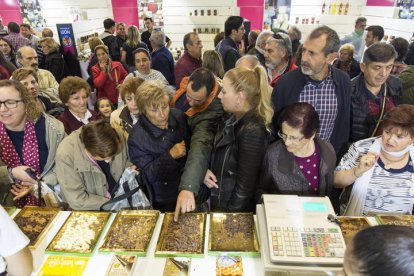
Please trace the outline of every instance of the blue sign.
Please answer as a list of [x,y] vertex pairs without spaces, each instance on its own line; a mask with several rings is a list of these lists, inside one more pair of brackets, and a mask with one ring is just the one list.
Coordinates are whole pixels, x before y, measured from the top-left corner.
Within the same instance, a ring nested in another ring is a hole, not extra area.
[[72,24],[56,24],[58,32],[59,40],[63,50],[63,55],[66,56],[68,52],[77,57],[77,53],[76,44],[73,31]]

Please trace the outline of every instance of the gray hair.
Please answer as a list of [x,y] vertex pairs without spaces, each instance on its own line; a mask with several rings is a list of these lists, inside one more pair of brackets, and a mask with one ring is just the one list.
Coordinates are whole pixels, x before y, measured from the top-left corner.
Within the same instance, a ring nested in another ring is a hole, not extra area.
[[159,47],[165,46],[165,34],[161,31],[154,31],[151,33],[150,40],[150,41],[154,43]]
[[293,56],[292,55],[292,44],[289,36],[286,34],[282,32],[278,32],[271,37],[267,39],[266,44],[268,44],[274,42],[276,43],[276,47],[280,50],[286,50],[286,55],[289,57]]
[[336,31],[332,29],[325,25],[322,26],[317,28],[312,31],[309,36],[308,39],[312,40],[321,37],[322,35],[326,35],[326,43],[324,48],[323,51],[326,57],[329,53],[334,53],[338,52],[340,45],[340,40],[338,35]]
[[256,41],[255,48],[257,49],[258,47],[261,48],[260,45],[265,45],[265,43],[269,37],[273,35],[273,33],[272,31],[264,30],[266,31],[262,31],[258,36]]
[[302,38],[302,32],[295,26],[290,26],[289,29],[291,29],[294,33],[297,40],[301,40]]

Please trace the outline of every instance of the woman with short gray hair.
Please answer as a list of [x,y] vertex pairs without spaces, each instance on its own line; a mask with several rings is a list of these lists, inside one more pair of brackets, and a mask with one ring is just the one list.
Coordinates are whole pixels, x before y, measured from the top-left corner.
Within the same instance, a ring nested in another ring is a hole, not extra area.
[[150,38],[151,45],[153,49],[151,54],[152,60],[151,68],[160,71],[164,76],[167,80],[170,85],[174,86],[176,85],[175,81],[174,72],[174,59],[171,52],[165,47],[165,36],[163,32],[159,31],[153,31]]

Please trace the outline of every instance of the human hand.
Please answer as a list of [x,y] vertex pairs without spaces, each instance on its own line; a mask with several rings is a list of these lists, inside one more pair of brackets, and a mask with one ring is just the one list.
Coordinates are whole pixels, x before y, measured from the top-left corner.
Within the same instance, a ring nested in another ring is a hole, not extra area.
[[218,188],[217,182],[217,178],[216,177],[212,171],[208,169],[204,178],[204,179],[203,183],[209,188]]
[[177,200],[177,202],[174,217],[174,221],[177,222],[181,210],[182,215],[183,214],[195,210],[195,200],[193,192],[185,190],[182,190],[179,194]]
[[10,190],[10,192],[14,195],[13,200],[17,200],[25,196],[31,192],[32,188],[32,186],[25,185],[21,184],[14,184]]
[[358,165],[359,166],[354,167],[354,173],[356,177],[359,177],[364,173],[373,167],[379,157],[379,155],[371,152],[366,153],[368,154],[362,156]]
[[169,151],[170,155],[174,158],[172,159],[177,159],[182,157],[186,155],[186,148],[184,140],[179,143],[175,144]]
[[135,165],[132,165],[130,168],[137,176],[141,173],[137,170],[137,166]]
[[107,61],[100,61],[99,64],[100,69],[103,71],[107,71],[107,65],[108,65]]
[[30,167],[26,166],[18,166],[11,169],[11,172],[14,178],[21,181],[23,185],[28,185],[37,184],[37,180],[32,178],[26,171],[28,169],[33,171]]

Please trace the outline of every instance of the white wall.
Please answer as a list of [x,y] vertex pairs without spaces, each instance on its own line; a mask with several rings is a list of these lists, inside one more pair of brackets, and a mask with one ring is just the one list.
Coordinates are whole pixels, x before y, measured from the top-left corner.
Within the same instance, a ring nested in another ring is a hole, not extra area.
[[362,13],[367,19],[368,25],[380,25],[384,27],[385,33],[387,35],[393,35],[396,37],[402,37],[408,40],[412,37],[414,30],[414,20],[403,19],[393,18],[394,17],[398,17],[398,9],[393,7],[363,7]]
[[[393,7],[366,7],[366,0],[349,0],[350,7],[347,16],[343,15],[327,15],[329,3],[334,1],[326,0],[326,11],[324,15],[322,15],[322,6],[325,0],[292,0],[291,5],[290,25],[296,25],[302,32],[302,41],[309,34],[311,30],[320,25],[325,24],[336,30],[340,37],[346,34],[351,33],[354,29],[354,22],[358,16],[363,16],[367,18],[367,25],[379,25],[383,26],[385,30],[385,34],[389,35],[400,36],[406,39],[410,39],[414,31],[414,20],[397,19],[396,17],[397,9]],[[315,17],[315,21],[319,19],[319,25],[302,24],[302,18],[309,18],[309,22],[312,17]],[[336,0],[337,4],[341,3],[345,4],[348,0]],[[299,17],[299,24],[295,24],[296,17]]]
[[[342,15],[330,15],[328,11],[329,5],[330,2],[334,3],[334,0],[331,1],[327,0],[326,3],[325,14],[322,16],[322,6],[325,0],[292,0],[291,5],[291,9],[290,24],[298,27],[302,32],[302,40],[315,28],[321,25],[327,25],[336,31],[340,37],[348,33],[351,33],[354,29],[354,23],[356,18],[361,15],[361,11],[367,0],[350,0],[349,5],[348,14],[344,15],[345,6],[346,0],[336,0],[337,4],[343,3]],[[309,24],[302,24],[302,18],[308,18],[310,23],[313,16],[315,18],[315,25]],[[296,17],[299,17],[299,24],[295,24]],[[316,24],[317,20],[320,24]]]
[[[42,12],[46,20],[47,27],[51,28],[55,34],[55,38],[57,38],[56,24],[61,23],[72,23],[75,36],[75,40],[82,36],[92,34],[96,32],[100,33],[103,32],[103,20],[108,17],[113,18],[112,7],[111,0],[98,0],[100,1],[92,0],[41,0],[40,3],[42,7]],[[81,20],[76,22],[72,22],[69,11],[71,7],[78,7],[81,12]]]
[[[239,15],[239,10],[236,5],[237,1],[235,0],[164,0],[163,7],[164,15],[164,32],[172,41],[172,48],[179,48],[183,47],[183,38],[186,33],[192,32],[194,28],[201,27],[204,33],[204,28],[220,28],[220,31],[224,31],[224,23],[228,16],[233,15]],[[207,34],[201,33],[200,37],[203,43],[203,50],[210,50],[214,49],[214,45],[213,41],[216,34]],[[207,10],[211,10],[212,15],[207,17]],[[204,11],[204,16],[199,15],[202,8]],[[198,16],[194,16],[194,10],[198,10]],[[213,16],[213,10],[217,10],[217,16]],[[192,17],[189,13],[193,13]]]

